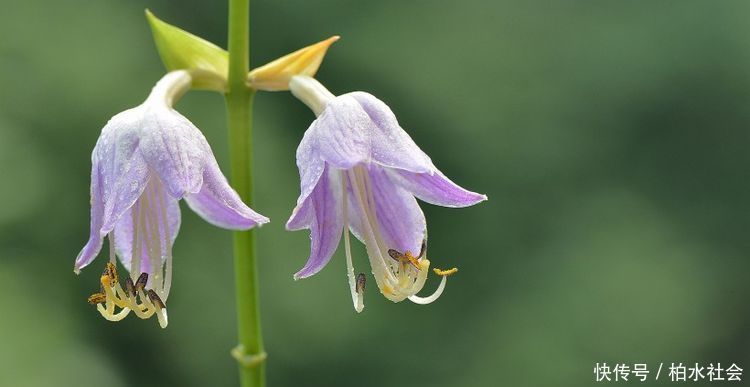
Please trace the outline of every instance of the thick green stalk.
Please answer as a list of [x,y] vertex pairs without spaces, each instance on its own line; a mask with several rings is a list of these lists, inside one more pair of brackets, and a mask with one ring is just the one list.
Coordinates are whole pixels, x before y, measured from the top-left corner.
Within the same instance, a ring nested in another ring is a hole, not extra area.
[[[226,96],[230,148],[231,170],[231,183],[245,203],[253,204],[252,161],[252,104],[254,91],[246,86],[246,79],[249,68],[249,0],[229,0],[229,20],[228,43],[229,58],[228,89]],[[239,345],[232,353],[238,361],[242,387],[263,387],[265,383],[265,359],[261,331],[254,231],[234,232],[234,257]]]

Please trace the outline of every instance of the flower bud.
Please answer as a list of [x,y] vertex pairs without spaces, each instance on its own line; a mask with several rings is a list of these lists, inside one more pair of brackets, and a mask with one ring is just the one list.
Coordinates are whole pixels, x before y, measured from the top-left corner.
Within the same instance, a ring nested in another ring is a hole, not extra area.
[[340,38],[338,36],[334,36],[286,55],[251,71],[248,75],[248,85],[257,90],[272,91],[278,91],[289,90],[289,82],[293,76],[302,75],[313,77],[319,68],[326,53],[329,46]]
[[146,9],[146,16],[152,30],[154,41],[163,63],[168,71],[183,70],[189,70],[192,80],[194,89],[204,89],[222,92],[226,90],[228,66],[228,56],[227,52],[214,44],[181,29],[171,25],[159,19]]

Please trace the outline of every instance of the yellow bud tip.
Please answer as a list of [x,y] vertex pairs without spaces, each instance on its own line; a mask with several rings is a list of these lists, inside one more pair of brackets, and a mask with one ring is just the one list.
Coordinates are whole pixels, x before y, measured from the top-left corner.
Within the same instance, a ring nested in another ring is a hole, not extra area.
[[457,272],[459,270],[455,267],[447,270],[442,270],[438,268],[434,268],[433,270],[436,275],[441,276],[448,276],[453,274]]
[[289,89],[289,82],[293,76],[302,75],[313,77],[319,69],[329,46],[341,38],[338,36],[332,36],[332,37],[293,52],[255,69],[248,74],[248,85],[257,90],[272,91],[280,91]]

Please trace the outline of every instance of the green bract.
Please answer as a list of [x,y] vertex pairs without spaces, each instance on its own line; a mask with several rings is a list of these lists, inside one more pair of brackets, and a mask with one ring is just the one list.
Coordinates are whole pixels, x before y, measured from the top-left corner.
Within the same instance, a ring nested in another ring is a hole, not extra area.
[[214,44],[181,29],[171,25],[159,19],[146,9],[146,16],[151,27],[155,43],[160,56],[165,66],[168,71],[183,70],[188,70],[192,76],[194,89],[204,89],[222,92],[226,91],[228,64],[228,56],[227,52]]

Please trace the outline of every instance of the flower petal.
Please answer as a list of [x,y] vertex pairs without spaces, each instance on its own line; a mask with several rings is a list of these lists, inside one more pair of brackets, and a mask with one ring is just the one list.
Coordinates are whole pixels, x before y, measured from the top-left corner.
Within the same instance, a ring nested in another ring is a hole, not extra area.
[[141,151],[150,168],[159,176],[170,194],[178,200],[188,193],[196,193],[201,189],[204,169],[207,160],[213,159],[213,155],[203,134],[186,118],[173,109],[159,106],[149,106],[144,108],[147,113],[142,125]]
[[[368,171],[369,179],[369,188],[374,202],[377,231],[388,249],[395,249],[401,252],[409,251],[416,255],[419,251],[426,232],[426,223],[424,215],[416,200],[410,193],[393,182],[381,167],[371,166]],[[365,244],[363,237],[362,221],[366,218],[361,203],[354,195],[350,185],[347,190],[349,195],[349,212],[350,228],[353,234]]]
[[75,272],[78,273],[80,269],[88,265],[98,254],[102,246],[103,235],[101,233],[101,228],[103,220],[104,205],[102,192],[100,172],[97,164],[92,165],[90,194],[91,198],[91,205],[90,236],[88,241],[76,258],[74,265]]
[[421,151],[410,137],[399,125],[391,110],[381,101],[369,94],[361,92],[354,92],[337,97],[329,102],[322,114],[315,120],[308,130],[311,142],[325,161],[340,169],[349,169],[358,164],[374,162],[384,166],[419,172],[427,172],[431,170],[432,164],[428,156]]
[[212,155],[207,162],[203,177],[203,185],[198,193],[185,195],[185,199],[191,209],[211,224],[228,229],[245,230],[269,222],[268,218],[255,212],[244,203],[236,192],[231,187]]
[[345,95],[357,101],[370,120],[371,126],[369,134],[372,160],[383,166],[401,169],[414,172],[427,172],[434,168],[431,160],[416,144],[404,129],[400,126],[394,113],[386,104],[369,93],[361,92],[353,92]]
[[369,162],[370,156],[369,132],[372,126],[356,100],[342,96],[331,100],[320,116],[313,122],[308,130],[322,159],[340,169],[349,169],[362,162]]
[[435,169],[433,174],[425,173],[416,173],[400,170],[389,170],[389,176],[399,185],[423,201],[436,205],[455,208],[471,206],[480,202],[487,200],[487,196],[466,190],[453,182],[440,172],[439,170]]
[[110,232],[123,213],[129,209],[139,197],[145,188],[150,176],[148,167],[140,151],[141,142],[139,124],[143,119],[144,110],[140,106],[123,112],[113,117],[104,128],[92,154],[92,164],[99,165],[101,190],[105,208],[101,233],[105,235]]
[[[169,253],[172,245],[178,234],[181,223],[181,214],[178,201],[166,192],[158,179],[152,178],[139,201],[124,214],[117,223],[114,229],[114,236],[116,253],[125,268],[130,272],[133,249],[136,242],[134,233],[133,220],[142,222],[138,230],[147,230],[147,235],[138,235],[138,244],[141,249],[141,271],[151,274],[151,263],[152,255],[157,259],[161,259]],[[149,242],[157,251],[153,255],[149,249]],[[154,241],[154,230],[157,237],[159,241]],[[136,278],[141,273],[133,273]],[[154,222],[158,227],[152,228]]]
[[[294,279],[305,278],[317,273],[329,262],[339,243],[342,233],[343,225],[341,195],[341,180],[338,172],[327,166],[312,192],[306,200],[310,203],[302,206],[310,206],[306,210],[306,226],[311,232],[311,251],[307,262],[303,268],[294,275]],[[291,218],[289,223],[293,223]]]
[[286,229],[292,231],[306,228],[309,223],[309,207],[312,205],[308,198],[315,188],[324,172],[325,168],[325,163],[320,157],[317,147],[317,141],[314,130],[307,130],[296,152],[297,164],[300,173],[301,187],[300,194],[297,200],[297,204],[291,216],[286,225]]
[[148,168],[139,150],[139,131],[137,126],[143,117],[143,107],[137,107],[117,114],[105,125],[92,153],[91,212],[91,227],[89,241],[76,259],[75,270],[79,270],[90,263],[100,251],[103,237],[112,231],[116,222],[135,202],[143,191],[149,178]]

